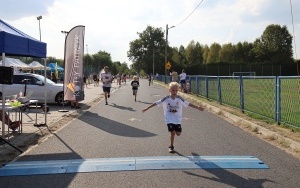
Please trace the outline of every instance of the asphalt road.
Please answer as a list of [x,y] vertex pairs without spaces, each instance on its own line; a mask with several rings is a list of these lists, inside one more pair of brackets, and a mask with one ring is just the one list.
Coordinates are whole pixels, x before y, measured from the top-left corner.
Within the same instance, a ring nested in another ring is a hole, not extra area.
[[164,121],[162,108],[155,107],[142,114],[143,108],[168,94],[166,89],[156,84],[149,86],[147,80],[140,80],[141,85],[138,92],[137,102],[135,102],[131,92],[131,88],[128,83],[112,93],[107,105],[102,101],[92,107],[81,116],[71,122],[61,130],[55,133],[45,141],[22,156],[17,161],[32,161],[101,158],[134,157],[157,156],[233,156],[255,156],[270,167],[266,170],[253,169],[239,170],[218,169],[176,170],[156,170],[134,171],[102,172],[26,176],[0,177],[0,187],[81,187],[174,187],[276,187],[280,188],[291,187],[300,187],[300,161],[283,151],[227,122],[221,118],[206,111],[202,112],[190,107],[184,109],[182,126],[183,130],[181,137],[175,137],[175,154],[168,153],[169,135]]

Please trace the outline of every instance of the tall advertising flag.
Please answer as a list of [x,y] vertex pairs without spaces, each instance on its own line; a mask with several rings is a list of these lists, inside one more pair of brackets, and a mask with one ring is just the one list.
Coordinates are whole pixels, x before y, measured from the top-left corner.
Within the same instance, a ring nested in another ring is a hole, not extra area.
[[83,81],[83,67],[84,45],[84,40],[85,26],[76,26],[68,32],[68,33],[65,40],[65,44],[64,71],[64,100],[67,101],[80,101],[84,100]]

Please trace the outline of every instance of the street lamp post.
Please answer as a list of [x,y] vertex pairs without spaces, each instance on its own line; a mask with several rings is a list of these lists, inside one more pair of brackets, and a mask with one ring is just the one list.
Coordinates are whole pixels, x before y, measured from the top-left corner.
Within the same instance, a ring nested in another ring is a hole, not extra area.
[[[66,48],[65,44],[66,46],[66,40],[67,34],[70,32],[66,31],[61,31],[61,33],[65,35],[64,51],[64,66],[66,62],[65,61],[65,55],[66,51],[65,46]],[[57,110],[60,112],[68,112],[69,110],[64,109],[64,101],[63,104],[63,109],[61,110]],[[65,76],[63,76],[63,83],[64,85]]]
[[42,16],[38,16],[37,19],[39,22],[39,28],[40,40],[41,42],[41,32],[40,21],[42,18]]
[[65,34],[65,38],[66,36],[69,32],[67,31],[61,31],[61,33]]
[[[165,66],[166,64],[168,59],[167,57],[168,55],[167,49],[168,45],[168,30],[175,27],[176,26],[172,26],[169,28],[167,23],[166,28],[166,39],[165,52]],[[166,65],[165,67],[165,85],[167,82],[167,72]]]

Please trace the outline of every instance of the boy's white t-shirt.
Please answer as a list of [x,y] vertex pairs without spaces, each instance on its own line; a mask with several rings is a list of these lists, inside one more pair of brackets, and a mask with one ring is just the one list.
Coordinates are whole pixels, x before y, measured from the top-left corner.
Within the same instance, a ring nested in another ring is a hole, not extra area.
[[187,76],[185,72],[184,72],[180,74],[180,80],[186,80],[186,78]]
[[175,124],[181,124],[182,120],[182,106],[187,107],[189,106],[189,102],[183,99],[182,97],[178,96],[174,99],[171,98],[171,96],[167,96],[162,99],[155,102],[158,107],[163,106],[164,112],[164,116],[166,124],[172,123]]
[[111,73],[102,73],[101,76],[101,81],[103,82],[103,86],[106,87],[111,87],[111,83],[112,77]]

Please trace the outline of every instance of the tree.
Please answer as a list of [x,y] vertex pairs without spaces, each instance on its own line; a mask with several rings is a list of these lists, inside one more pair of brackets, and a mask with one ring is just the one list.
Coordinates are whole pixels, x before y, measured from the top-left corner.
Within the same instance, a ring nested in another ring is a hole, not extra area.
[[89,75],[91,74],[91,71],[92,65],[94,61],[92,56],[88,54],[85,54],[83,60],[84,64],[83,71],[84,69],[84,74]]
[[93,60],[92,67],[92,71],[94,72],[98,72],[102,69],[103,69],[104,66],[108,66],[111,67],[112,63],[111,56],[110,54],[104,51],[100,51],[97,53],[92,55],[94,62]]
[[255,60],[254,56],[252,52],[253,52],[253,43],[243,42],[244,43],[239,42],[235,45],[234,46],[234,58],[235,56],[234,62],[237,63],[243,63],[248,64],[255,61]]
[[217,43],[213,43],[210,47],[209,53],[207,59],[207,63],[218,63],[220,59],[219,58],[219,53],[221,49],[221,45]]
[[224,44],[221,49],[219,53],[220,53],[220,62],[231,63],[233,63],[235,59],[234,56],[234,48],[232,44],[230,43],[226,44]]
[[163,73],[164,71],[164,58],[164,48],[166,43],[164,39],[164,33],[162,32],[162,28],[156,28],[149,26],[147,26],[146,30],[145,30],[141,33],[137,33],[139,36],[139,38],[134,40],[130,42],[129,46],[130,48],[127,54],[129,58],[133,63],[132,67],[138,71],[143,70],[149,73],[153,71],[153,59],[154,57],[154,62],[155,72],[158,72]]
[[203,48],[203,63],[206,64],[208,63],[208,57],[210,50],[208,46],[209,45],[205,45]]
[[175,70],[176,71],[180,70],[182,68],[180,64],[181,60],[181,56],[179,52],[179,49],[176,47],[172,47],[170,51],[171,51],[172,57],[171,55],[171,59],[170,61],[172,66],[170,70],[171,71]]
[[292,37],[289,33],[286,26],[280,27],[282,26],[278,25],[273,24],[268,26],[267,27],[260,38],[256,39],[254,43],[254,52],[256,56],[257,59],[262,62],[273,63],[289,63],[293,61],[293,59],[292,54],[293,56],[292,47]]
[[186,59],[185,52],[185,48],[182,44],[179,48],[178,52],[179,54],[179,60],[180,60],[178,64],[184,69],[187,61]]
[[198,42],[196,43],[192,40],[188,45],[185,51],[185,55],[187,60],[187,64],[188,66],[195,65],[203,64],[203,49],[201,45]]

